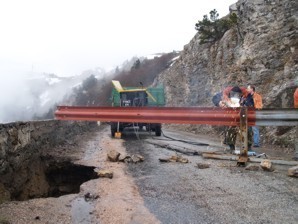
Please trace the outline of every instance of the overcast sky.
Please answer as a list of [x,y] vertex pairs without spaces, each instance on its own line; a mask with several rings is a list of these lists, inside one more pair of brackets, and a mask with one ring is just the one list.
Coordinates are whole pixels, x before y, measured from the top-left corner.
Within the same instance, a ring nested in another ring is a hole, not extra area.
[[217,9],[221,17],[227,14],[230,6],[237,0],[175,0],[92,0],[1,0],[0,5],[0,76],[2,81],[10,77],[15,77],[34,72],[54,73],[63,76],[76,75],[85,70],[100,67],[107,69],[122,64],[122,62],[135,56],[145,56],[150,54],[180,50],[192,39],[196,32],[194,28],[197,21],[202,19],[204,14],[208,14],[213,9]]

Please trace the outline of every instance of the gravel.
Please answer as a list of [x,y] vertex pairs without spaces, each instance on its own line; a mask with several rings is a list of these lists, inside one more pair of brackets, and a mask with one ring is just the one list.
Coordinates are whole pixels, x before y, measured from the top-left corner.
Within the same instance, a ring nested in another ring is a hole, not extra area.
[[[62,196],[58,198],[47,198],[33,199],[21,202],[16,201],[0,204],[0,223],[95,223],[298,223],[298,179],[287,177],[287,166],[276,166],[274,172],[266,172],[260,169],[256,171],[249,171],[242,167],[237,167],[235,161],[215,160],[207,160],[198,155],[192,156],[188,154],[177,153],[178,155],[188,159],[189,163],[170,162],[166,163],[159,162],[159,158],[168,158],[176,154],[175,152],[149,143],[148,139],[178,146],[187,150],[207,151],[216,149],[224,151],[224,147],[217,138],[209,136],[199,136],[188,133],[166,130],[166,134],[179,139],[209,143],[209,146],[201,146],[191,145],[177,141],[170,141],[163,137],[155,137],[145,132],[136,137],[134,133],[129,133],[123,136],[123,139],[111,139],[108,126],[89,136],[82,136],[79,150],[75,150],[75,155],[71,155],[75,163],[113,171],[114,175],[113,179],[105,178],[91,180],[81,185],[80,193]],[[106,160],[107,151],[112,149],[116,150],[123,154],[140,154],[145,158],[144,162],[138,163],[113,163]],[[211,168],[199,169],[196,163],[209,164]],[[280,157],[279,153],[264,148],[268,154],[272,153]],[[86,194],[93,196],[90,201],[83,200]]]
[[[288,177],[286,174],[287,167],[276,167],[276,172],[254,171],[249,171],[237,166],[235,161],[227,161],[205,160],[199,156],[190,156],[178,153],[177,154],[189,159],[190,163],[185,164],[179,163],[160,163],[158,159],[174,155],[175,153],[164,148],[146,144],[141,140],[133,140],[133,136],[125,145],[129,153],[138,153],[144,156],[145,160],[142,164],[134,165],[129,165],[129,170],[139,187],[141,196],[144,198],[145,204],[154,215],[163,223],[297,223],[298,219],[298,183],[297,179]],[[206,138],[200,139],[196,136],[189,134],[167,132],[176,138],[183,139],[195,140],[199,142],[206,142]],[[209,163],[211,168],[205,169],[197,169],[196,163]],[[209,147],[196,147],[202,151],[207,151]],[[214,142],[207,138],[209,143],[218,146],[218,142]],[[179,142],[171,141],[169,144],[182,145]],[[193,148],[193,146],[183,145],[187,148]]]

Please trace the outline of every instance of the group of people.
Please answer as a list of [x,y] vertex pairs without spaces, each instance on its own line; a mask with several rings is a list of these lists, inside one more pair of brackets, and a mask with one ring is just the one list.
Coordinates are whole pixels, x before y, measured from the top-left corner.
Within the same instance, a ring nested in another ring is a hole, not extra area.
[[[223,91],[215,95],[212,100],[215,105],[221,107],[238,107],[240,106],[253,107],[256,109],[262,109],[263,107],[262,96],[256,92],[256,87],[250,84],[246,87],[237,87],[239,86],[229,87],[225,88]],[[253,147],[260,147],[260,136],[259,127],[254,126],[248,128],[248,148],[249,152]],[[235,146],[238,129],[237,127],[229,127],[225,134],[225,144],[229,145],[231,151],[235,151]],[[294,159],[298,161],[298,127],[296,128],[295,149]],[[294,108],[298,108],[298,88],[296,88],[293,98],[294,100]],[[298,84],[296,80],[296,87]]]
[[[257,109],[262,109],[263,105],[261,95],[256,92],[256,87],[250,84],[246,87],[237,87],[239,86],[229,87],[225,88],[222,93],[219,94],[220,97],[218,102],[212,101],[216,106],[223,107],[238,107],[240,106],[253,107]],[[259,127],[255,126],[248,128],[248,151],[252,150],[252,145],[255,147],[260,147],[260,138]],[[238,129],[237,127],[229,127],[225,134],[225,144],[229,145],[231,151],[235,151],[235,146]]]

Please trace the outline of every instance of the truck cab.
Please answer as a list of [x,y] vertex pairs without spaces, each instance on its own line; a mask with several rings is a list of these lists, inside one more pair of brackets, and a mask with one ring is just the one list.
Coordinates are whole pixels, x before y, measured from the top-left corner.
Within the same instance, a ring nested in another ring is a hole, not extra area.
[[[130,107],[159,106],[165,106],[164,93],[164,89],[161,87],[140,88],[136,87],[122,87],[119,81],[113,80],[112,82],[114,86],[112,93],[112,106],[119,107]],[[111,133],[112,137],[115,137],[115,134],[123,132],[127,128],[131,127],[136,128],[141,131],[145,128],[146,131],[154,131],[156,136],[161,136],[161,124],[153,123],[133,123],[115,122],[111,122]]]

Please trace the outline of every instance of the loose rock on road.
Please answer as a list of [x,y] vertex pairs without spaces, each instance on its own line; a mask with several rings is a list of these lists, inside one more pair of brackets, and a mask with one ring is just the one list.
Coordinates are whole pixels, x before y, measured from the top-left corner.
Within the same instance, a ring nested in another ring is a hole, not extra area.
[[[235,161],[217,160],[207,160],[200,157],[201,152],[218,150],[222,152],[224,148],[216,138],[200,137],[188,133],[166,130],[167,135],[180,139],[211,144],[207,146],[200,146],[172,140],[162,137],[156,137],[145,132],[136,137],[133,132],[125,134],[122,139],[112,139],[110,135],[109,126],[96,133],[82,138],[80,153],[76,154],[76,163],[88,166],[94,166],[102,170],[108,170],[113,172],[112,178],[102,178],[91,180],[81,185],[80,193],[53,198],[34,199],[23,202],[11,202],[0,205],[0,218],[4,218],[12,223],[297,223],[298,217],[298,178],[287,177],[287,166],[276,166],[275,172],[266,172],[261,169],[253,170],[247,170],[243,167],[237,167]],[[145,160],[137,163],[113,162],[107,160],[107,154],[109,150],[114,150],[123,155],[141,155]],[[189,163],[173,162],[160,162],[160,158],[169,158],[176,156],[187,159]],[[158,142],[169,147],[160,147],[153,142]],[[172,149],[182,149],[176,152]],[[201,170],[198,164],[202,164]]]

